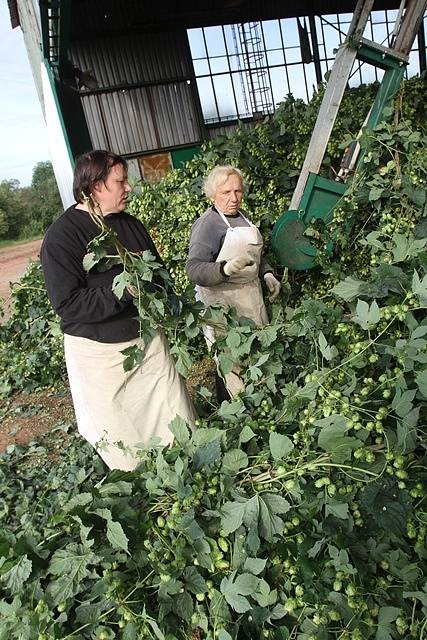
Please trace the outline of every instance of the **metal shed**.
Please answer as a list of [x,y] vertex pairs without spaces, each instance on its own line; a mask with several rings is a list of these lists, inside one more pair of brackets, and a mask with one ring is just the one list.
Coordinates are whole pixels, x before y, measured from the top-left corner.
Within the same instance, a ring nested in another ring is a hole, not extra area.
[[[303,0],[296,4],[270,0],[165,0],[160,3],[134,0],[8,0],[12,26],[22,28],[36,85],[48,127],[53,165],[65,205],[71,200],[70,182],[74,157],[90,148],[108,148],[130,159],[132,172],[146,179],[156,179],[170,166],[176,166],[193,155],[203,140],[232,130],[238,121],[251,124],[272,111],[287,93],[299,90],[303,98],[323,79],[333,57],[333,46],[341,43],[357,0]],[[379,29],[384,40],[391,35],[393,14],[400,4],[397,0],[376,0],[377,19],[371,21],[370,30]],[[426,69],[425,19],[419,32],[412,69],[420,73]],[[355,82],[364,81],[361,71],[356,69]]]

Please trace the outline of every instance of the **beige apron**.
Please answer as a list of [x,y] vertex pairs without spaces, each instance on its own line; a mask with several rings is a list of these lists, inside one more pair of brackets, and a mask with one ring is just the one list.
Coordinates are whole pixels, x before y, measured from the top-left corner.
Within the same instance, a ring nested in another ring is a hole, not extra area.
[[[196,286],[196,298],[203,301],[207,305],[219,302],[236,309],[239,316],[244,316],[250,318],[258,325],[268,324],[268,317],[263,298],[260,280],[258,276],[263,247],[262,237],[257,227],[241,214],[249,226],[232,228],[223,212],[217,212],[228,227],[222,247],[215,262],[227,261],[246,254],[252,259],[253,264],[228,277],[226,282],[209,287]],[[233,396],[243,390],[244,385],[237,369],[225,375],[225,382],[228,392]],[[214,330],[210,327],[204,327],[204,333],[209,348],[215,340]]]
[[195,418],[195,413],[183,381],[177,372],[166,339],[162,333],[157,333],[146,349],[143,364],[128,372],[124,372],[122,349],[142,342],[138,339],[119,343],[102,343],[85,338],[64,334],[65,358],[78,429],[81,435],[96,448],[99,454],[111,469],[132,470],[138,465],[136,444],[146,445],[155,435],[164,446],[172,442],[173,436],[168,428],[169,422],[178,415],[192,425]]

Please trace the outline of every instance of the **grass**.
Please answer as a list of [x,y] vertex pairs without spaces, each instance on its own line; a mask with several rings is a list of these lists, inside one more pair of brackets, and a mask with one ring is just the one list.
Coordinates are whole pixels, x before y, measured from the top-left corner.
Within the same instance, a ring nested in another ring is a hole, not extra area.
[[26,238],[10,239],[0,239],[0,248],[4,248],[17,245],[22,244],[29,242],[34,241],[43,237],[43,234],[37,234],[37,235],[25,237]]

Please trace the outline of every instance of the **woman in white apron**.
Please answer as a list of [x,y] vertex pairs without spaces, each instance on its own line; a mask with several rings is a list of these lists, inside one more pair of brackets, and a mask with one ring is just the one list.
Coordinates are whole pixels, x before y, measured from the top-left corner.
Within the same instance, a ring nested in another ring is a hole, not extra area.
[[77,158],[74,176],[74,195],[77,202],[64,212],[48,229],[42,245],[41,258],[48,295],[55,310],[60,317],[64,338],[65,358],[79,433],[93,446],[111,469],[132,470],[138,465],[138,445],[149,445],[152,440],[163,445],[171,443],[174,437],[167,425],[178,415],[191,425],[196,417],[183,380],[177,372],[164,335],[159,331],[145,348],[143,361],[129,372],[123,370],[124,350],[135,345],[140,346],[138,314],[132,300],[132,291],[127,291],[119,300],[112,291],[113,280],[122,270],[121,264],[100,272],[94,268],[87,272],[82,266],[88,243],[99,234],[99,229],[89,214],[89,207],[82,194],[91,194],[98,204],[106,225],[113,229],[124,246],[134,252],[151,251],[157,260],[162,261],[145,227],[134,217],[125,212],[127,198],[131,190],[127,177],[127,165],[124,159],[108,151],[95,150]]
[[[242,175],[236,168],[229,166],[220,166],[212,170],[204,182],[203,190],[213,204],[193,225],[191,235],[187,271],[190,280],[196,284],[196,296],[206,304],[219,302],[236,308],[239,315],[250,318],[258,325],[266,324],[268,319],[263,297],[260,278],[263,278],[273,300],[279,294],[280,284],[273,274],[271,268],[262,257],[263,241],[258,228],[250,222],[240,209],[244,186]],[[225,383],[228,393],[232,396],[243,390],[243,382],[236,370],[225,376]],[[204,333],[208,344],[212,344],[214,337],[213,331],[207,327]]]

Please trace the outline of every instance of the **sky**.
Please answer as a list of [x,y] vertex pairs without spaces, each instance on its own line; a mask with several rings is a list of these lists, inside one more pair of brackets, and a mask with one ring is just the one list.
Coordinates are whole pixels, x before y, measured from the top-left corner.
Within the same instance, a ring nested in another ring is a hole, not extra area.
[[46,129],[23,39],[21,28],[12,29],[6,0],[0,0],[0,180],[17,179],[21,186],[28,186],[31,182],[33,168],[38,162],[49,160]]

